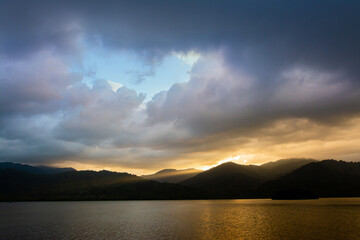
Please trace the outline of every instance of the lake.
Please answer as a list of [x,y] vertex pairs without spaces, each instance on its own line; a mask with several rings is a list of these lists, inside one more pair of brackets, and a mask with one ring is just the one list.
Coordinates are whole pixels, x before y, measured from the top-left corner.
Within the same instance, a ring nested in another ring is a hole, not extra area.
[[176,201],[115,201],[73,202],[32,202],[0,203],[0,239],[98,239],[360,239],[360,198],[330,198],[315,200],[271,200],[267,199],[245,200],[198,200]]

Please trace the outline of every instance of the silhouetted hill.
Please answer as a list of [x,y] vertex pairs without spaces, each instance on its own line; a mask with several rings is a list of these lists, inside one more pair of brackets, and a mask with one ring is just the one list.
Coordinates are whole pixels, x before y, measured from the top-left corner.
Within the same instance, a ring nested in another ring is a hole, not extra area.
[[14,169],[4,169],[0,171],[0,201],[22,201],[45,200],[113,200],[142,199],[176,199],[203,198],[199,191],[186,187],[178,185],[161,183],[144,179],[130,174],[105,171],[96,172],[94,171],[75,171],[49,175],[50,174],[35,174]]
[[323,161],[310,163],[280,178],[264,184],[258,190],[259,195],[266,197],[271,197],[276,193],[283,190],[293,188],[298,188],[310,191],[322,197],[341,197],[360,196],[360,162],[349,162],[330,160],[325,160]]
[[14,169],[24,171],[29,173],[40,174],[53,174],[71,171],[76,171],[75,169],[71,168],[59,168],[44,166],[32,166],[24,164],[15,163],[9,162],[1,162],[0,165],[0,170],[7,169]]
[[178,183],[185,180],[190,178],[204,171],[201,170],[193,169],[175,170],[177,169],[166,169],[162,170],[157,172],[157,173],[149,175],[146,175],[140,176],[146,179],[152,180],[160,182],[174,183]]
[[[277,198],[282,199],[307,198],[316,196],[323,197],[360,197],[360,162],[349,162],[330,160],[311,162],[291,172],[272,181],[273,176],[279,173],[278,168],[288,165],[285,160],[268,167],[249,165],[241,165],[229,162],[200,173],[178,184],[168,183],[162,183],[146,179],[130,174],[105,171],[70,171],[52,174],[38,174],[12,168],[0,169],[0,201],[62,200],[119,200],[142,199],[189,199],[212,198]],[[175,170],[165,170],[158,174],[170,173]]]
[[254,189],[270,179],[270,175],[268,170],[264,168],[258,166],[250,165],[242,165],[236,164],[232,162],[228,162],[223,164],[201,173],[185,181],[181,182],[182,185],[193,187],[206,191],[212,196],[218,198],[236,198],[251,197],[255,194]]
[[316,162],[318,160],[306,158],[290,158],[288,159],[281,159],[274,162],[270,162],[260,165],[260,166],[269,170],[270,170],[273,179],[283,176],[307,164],[312,162]]

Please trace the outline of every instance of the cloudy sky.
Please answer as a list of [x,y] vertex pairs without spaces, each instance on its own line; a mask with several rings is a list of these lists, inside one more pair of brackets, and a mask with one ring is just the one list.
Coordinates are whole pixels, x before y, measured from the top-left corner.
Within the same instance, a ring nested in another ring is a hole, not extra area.
[[230,159],[238,163],[257,164],[289,157],[332,158],[354,161],[360,161],[360,1],[304,0],[182,1],[90,1],[34,1],[0,0],[0,161],[11,161],[37,165],[70,166],[80,169],[106,169],[132,172],[141,174],[164,168],[205,168]]

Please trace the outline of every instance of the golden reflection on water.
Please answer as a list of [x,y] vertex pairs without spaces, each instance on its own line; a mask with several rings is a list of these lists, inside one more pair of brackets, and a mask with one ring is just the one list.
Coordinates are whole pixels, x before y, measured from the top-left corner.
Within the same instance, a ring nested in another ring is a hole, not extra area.
[[319,200],[285,201],[259,200],[219,200],[215,204],[210,202],[202,209],[197,226],[198,231],[192,236],[197,239],[360,239],[360,199],[321,199]]
[[350,198],[346,199],[329,199],[292,201],[254,200],[207,200],[185,201],[120,201],[98,202],[53,202],[31,203],[0,203],[0,239],[360,239],[360,198]]

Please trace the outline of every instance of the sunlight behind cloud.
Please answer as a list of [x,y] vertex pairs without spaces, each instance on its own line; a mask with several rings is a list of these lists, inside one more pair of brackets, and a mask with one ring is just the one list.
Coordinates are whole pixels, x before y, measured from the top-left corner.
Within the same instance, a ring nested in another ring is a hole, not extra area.
[[184,62],[186,64],[192,66],[201,56],[200,54],[194,51],[190,51],[186,53],[175,53],[176,57],[180,60]]
[[[295,6],[292,1],[284,1],[280,8],[266,1],[233,1],[208,4],[187,1],[165,5],[156,1],[145,7],[141,1],[129,4],[121,1],[105,4],[89,1],[85,4],[76,1],[54,4],[18,3],[4,0],[0,4],[0,17],[5,24],[0,25],[0,158],[7,161],[49,165],[72,160],[100,168],[110,165],[114,168],[153,171],[165,168],[210,168],[229,161],[245,164],[259,164],[288,157],[334,158],[352,161],[359,161],[360,125],[360,73],[359,69],[360,55],[356,53],[360,39],[353,29],[358,29],[359,15],[351,5],[345,4],[350,11],[338,11],[339,4],[315,4],[310,7],[303,1]],[[333,18],[335,12],[340,14]]]
[[109,81],[106,82],[108,82],[114,92],[117,92],[118,89],[124,86],[120,83],[107,80]]
[[239,155],[235,156],[231,156],[222,160],[218,161],[216,165],[215,163],[214,165],[200,167],[198,168],[205,171],[220,165],[224,163],[230,162],[234,162],[235,163],[244,165],[248,162],[247,158],[252,157],[249,155]]

